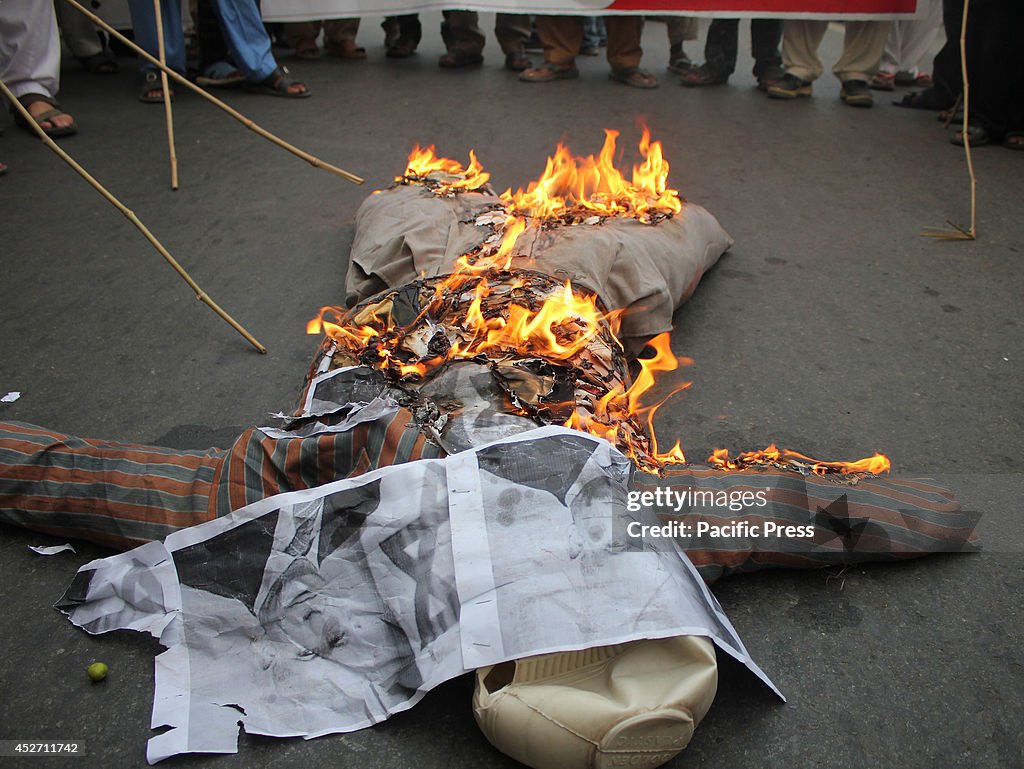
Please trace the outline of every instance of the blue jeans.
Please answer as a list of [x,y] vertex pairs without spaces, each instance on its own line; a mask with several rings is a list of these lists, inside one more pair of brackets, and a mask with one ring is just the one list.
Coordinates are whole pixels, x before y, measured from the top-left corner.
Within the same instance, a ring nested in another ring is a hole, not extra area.
[[[271,41],[264,27],[255,0],[211,0],[229,51],[236,66],[252,81],[260,81],[270,76],[278,66],[271,52]],[[181,19],[180,0],[162,0],[162,15],[167,65],[180,73],[185,73],[185,47]],[[155,57],[158,51],[155,15],[151,0],[128,0],[136,41],[145,50]],[[151,63],[140,59],[140,69],[144,71],[156,69]]]

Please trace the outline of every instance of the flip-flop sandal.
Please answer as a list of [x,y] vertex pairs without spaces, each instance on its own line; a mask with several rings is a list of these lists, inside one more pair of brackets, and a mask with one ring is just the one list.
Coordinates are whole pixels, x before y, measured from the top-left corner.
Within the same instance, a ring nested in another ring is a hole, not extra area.
[[327,54],[332,57],[348,60],[365,60],[367,56],[365,48],[357,45],[351,40],[346,40],[342,42],[334,44],[328,44],[327,49]]
[[[969,126],[967,131],[968,137],[971,147],[979,147],[988,145],[992,143],[991,137],[984,128],[977,126]],[[954,133],[950,140],[951,143],[958,146],[964,146],[963,130],[959,130]]]
[[697,67],[692,68],[680,75],[681,84],[688,87],[697,87],[721,85],[727,84],[729,79],[729,75],[715,72],[706,65],[708,64],[704,64]]
[[609,78],[615,81],[632,87],[644,89],[651,89],[658,88],[658,82],[654,75],[647,71],[634,67],[620,70],[612,70],[609,74]]
[[1003,146],[1008,149],[1020,151],[1020,150],[1024,150],[1024,132],[1018,131],[1011,132],[1008,132],[1004,137]]
[[949,101],[934,94],[931,89],[925,89],[927,90],[908,93],[903,96],[901,100],[892,102],[896,106],[914,109],[919,109],[939,111],[950,108],[952,106]]
[[[62,110],[55,100],[40,94],[27,94],[17,99],[27,110],[33,103],[44,102],[52,108],[38,115],[32,116],[34,120],[49,138],[56,138],[74,135],[78,129],[77,124],[72,118],[72,123],[66,126],[60,127],[53,126],[48,129],[41,125],[45,122],[51,122],[55,118],[69,114]],[[11,112],[16,125],[35,135],[35,130],[16,108],[11,107]]]
[[196,77],[196,84],[204,87],[221,88],[239,87],[246,79],[245,75],[235,67],[226,61],[219,61],[206,67],[201,74]]
[[891,91],[895,90],[896,82],[897,79],[895,74],[886,72],[879,71],[873,76],[869,86],[872,90]]
[[546,63],[539,67],[527,69],[519,73],[518,79],[525,82],[549,82],[559,80],[575,79],[579,77],[579,71],[575,66],[567,67],[556,67]]
[[[298,99],[310,97],[311,93],[304,84],[291,78],[285,68],[279,66],[266,78],[258,82],[248,81],[242,85],[245,91],[284,98]],[[296,92],[288,90],[293,85],[302,85],[304,90]]]
[[462,49],[456,48],[447,52],[440,57],[438,63],[441,68],[450,69],[460,69],[480,66],[483,62],[483,57],[480,53],[475,53]]
[[[143,83],[138,96],[139,101],[144,103],[163,104],[164,100],[163,93],[162,79],[160,73],[155,70],[147,70],[144,75],[143,79]],[[175,92],[168,82],[168,95],[173,102]]]

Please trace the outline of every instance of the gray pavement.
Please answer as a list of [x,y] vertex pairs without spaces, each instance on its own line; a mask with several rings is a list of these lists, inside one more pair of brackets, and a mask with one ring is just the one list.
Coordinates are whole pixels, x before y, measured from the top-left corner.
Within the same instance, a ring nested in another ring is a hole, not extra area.
[[[360,33],[370,61],[290,63],[315,94],[303,102],[232,93],[228,101],[267,128],[368,180],[358,188],[273,148],[190,94],[174,102],[182,189],[169,191],[161,109],[135,102],[135,73],[96,78],[66,64],[62,96],[82,130],[62,145],[137,212],[210,294],[271,349],[262,357],[193,297],[132,227],[38,142],[4,122],[0,156],[12,168],[0,182],[0,392],[22,391],[21,400],[0,406],[0,419],[25,420],[80,435],[189,447],[224,446],[241,430],[292,404],[317,341],[304,335],[304,323],[322,305],[340,302],[353,216],[364,195],[389,183],[414,143],[437,143],[441,152],[464,160],[473,147],[498,185],[526,185],[561,137],[577,152],[597,152],[605,126],[623,131],[624,157],[634,159],[640,117],[664,144],[674,186],[717,216],[737,242],[676,316],[675,351],[693,357],[692,388],[659,412],[662,443],[680,437],[691,458],[700,461],[716,446],[759,449],[771,441],[826,458],[855,458],[881,449],[892,457],[896,475],[944,477],[966,508],[981,511],[986,553],[825,572],[759,574],[722,581],[714,590],[754,656],[790,699],[783,706],[727,663],[715,705],[675,767],[1018,767],[1024,765],[1023,538],[1020,532],[1024,294],[1023,156],[995,146],[977,150],[979,240],[938,243],[918,236],[924,226],[968,221],[968,187],[962,151],[951,146],[933,113],[895,109],[883,94],[872,111],[841,105],[835,78],[823,77],[810,101],[770,102],[754,90],[747,56],[728,87],[686,91],[666,74],[658,91],[638,91],[608,81],[602,59],[580,59],[580,81],[526,85],[504,70],[488,24],[487,62],[476,72],[440,72],[436,15],[426,15],[420,56],[408,61],[385,60],[374,19]],[[0,739],[85,739],[83,766],[143,767],[157,642],[128,632],[93,638],[74,628],[51,607],[80,565],[108,551],[84,544],[77,554],[40,558],[25,548],[55,540],[3,526],[0,530]],[[308,741],[241,737],[239,755],[175,758],[170,764],[228,767],[514,767],[479,735],[469,709],[472,681],[466,676],[438,689],[411,711],[360,733]],[[645,65],[662,74],[669,54],[662,24],[645,31]],[[83,669],[96,658],[111,665],[109,681],[91,686]],[[1,759],[3,766],[70,765],[71,759]],[[839,36],[829,33],[823,58],[835,61]]]

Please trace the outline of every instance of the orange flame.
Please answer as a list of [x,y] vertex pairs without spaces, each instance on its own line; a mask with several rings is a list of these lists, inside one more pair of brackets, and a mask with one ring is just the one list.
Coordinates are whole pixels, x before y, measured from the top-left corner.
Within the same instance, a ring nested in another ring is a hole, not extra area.
[[[630,387],[624,389],[618,387],[611,390],[594,404],[593,415],[578,408],[564,425],[605,439],[617,446],[623,447],[627,456],[645,465],[650,465],[649,457],[658,465],[685,463],[685,455],[677,441],[671,450],[665,453],[659,453],[653,422],[654,414],[667,400],[678,392],[689,387],[691,383],[684,382],[654,406],[644,406],[640,398],[655,385],[655,373],[675,370],[681,365],[688,365],[692,363],[691,359],[675,356],[670,347],[670,334],[665,332],[646,343],[655,351],[654,357],[638,359],[641,370]],[[650,440],[650,451],[638,444],[633,436],[622,430],[623,423],[630,419],[645,417],[648,429],[646,438]]]
[[639,147],[644,163],[633,167],[632,178],[629,182],[614,165],[617,131],[605,129],[605,142],[598,156],[573,157],[566,146],[559,143],[554,155],[548,158],[545,169],[539,179],[529,184],[525,192],[521,189],[513,194],[509,189],[501,196],[510,212],[538,218],[554,218],[569,214],[632,217],[644,220],[657,213],[669,215],[680,213],[682,206],[677,190],[666,187],[670,164],[664,159],[660,142],[651,142],[649,131],[645,126]]
[[892,462],[884,455],[877,452],[871,457],[850,462],[817,460],[795,451],[787,449],[779,449],[771,443],[767,448],[761,451],[742,452],[734,460],[730,457],[728,449],[715,449],[707,461],[713,467],[725,470],[742,470],[747,468],[768,465],[789,465],[805,467],[808,471],[817,475],[842,474],[879,474],[890,471]]
[[[659,142],[652,142],[646,127],[638,146],[644,162],[634,166],[630,182],[614,165],[617,131],[608,130],[599,156],[575,157],[560,143],[539,179],[513,194],[508,190],[501,196],[508,217],[483,245],[457,259],[455,272],[434,285],[432,298],[413,321],[402,328],[395,323],[387,299],[351,313],[325,306],[307,325],[307,334],[325,333],[342,349],[404,380],[422,378],[448,360],[484,355],[495,360],[513,354],[578,365],[574,358],[606,330],[605,345],[615,342],[621,310],[603,314],[594,295],[577,291],[567,280],[561,291],[550,293],[538,308],[535,300],[511,297],[506,305],[486,304],[492,290],[488,277],[510,282],[513,289],[523,285],[521,276],[509,276],[519,238],[529,226],[540,226],[546,220],[578,221],[593,216],[634,218],[646,223],[681,212],[682,206],[677,190],[667,187],[669,169]],[[655,384],[655,376],[693,363],[691,359],[674,356],[667,332],[648,342],[655,355],[638,361],[641,370],[630,386],[616,385],[599,397],[591,390],[577,388],[576,407],[564,425],[609,441],[642,467],[656,473],[666,465],[687,463],[679,441],[668,451],[660,454],[654,428],[654,414],[673,395],[691,385],[684,381],[657,404],[647,406],[642,400]],[[715,449],[708,461],[715,468],[733,470],[769,465],[822,475],[888,472],[891,462],[882,454],[853,462],[824,462],[772,444],[763,451],[745,452],[732,459],[727,449]],[[490,179],[471,150],[469,167],[436,155],[434,145],[414,148],[400,182],[421,182],[436,194],[481,188]],[[429,315],[433,322],[455,323],[459,328],[445,353],[418,360],[404,343]]]
[[422,149],[416,144],[409,156],[404,176],[396,177],[395,182],[402,182],[410,179],[425,180],[432,174],[443,174],[447,177],[462,177],[453,179],[445,178],[439,180],[441,188],[445,190],[475,190],[484,186],[490,179],[490,174],[484,171],[473,150],[470,150],[470,162],[468,167],[464,167],[457,161],[437,156],[434,144]]

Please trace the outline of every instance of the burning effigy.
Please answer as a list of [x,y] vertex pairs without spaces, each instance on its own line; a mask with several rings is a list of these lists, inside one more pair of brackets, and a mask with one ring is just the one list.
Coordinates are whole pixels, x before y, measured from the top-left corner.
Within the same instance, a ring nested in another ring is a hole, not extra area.
[[[476,671],[475,714],[488,739],[511,756],[540,769],[623,763],[655,767],[682,750],[712,701],[717,677],[711,641],[771,688],[705,584],[729,574],[772,567],[809,568],[974,549],[973,523],[949,492],[926,481],[883,478],[891,463],[881,454],[852,462],[820,460],[773,446],[736,455],[717,448],[704,466],[689,463],[678,440],[667,452],[658,445],[653,419],[666,400],[649,401],[656,379],[689,363],[669,346],[672,314],[732,242],[712,215],[668,186],[668,164],[645,130],[630,178],[614,166],[616,133],[610,130],[598,156],[575,157],[561,144],[535,183],[497,195],[474,152],[466,166],[417,147],[391,187],[368,196],[357,215],[344,307],[322,307],[306,330],[323,336],[296,409],[279,426],[248,430],[227,451],[183,452],[78,439],[26,425],[0,425],[0,474],[12,481],[0,498],[2,519],[42,531],[68,533],[135,550],[85,565],[59,604],[75,624],[95,634],[123,627],[152,633],[169,649],[158,658],[153,724],[173,727],[149,741],[151,762],[184,752],[235,752],[239,725],[256,734],[310,737],[362,728],[416,704],[433,686],[468,671]],[[79,469],[99,463],[108,481],[83,508]],[[614,702],[601,682],[619,664],[622,700]]]

